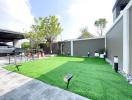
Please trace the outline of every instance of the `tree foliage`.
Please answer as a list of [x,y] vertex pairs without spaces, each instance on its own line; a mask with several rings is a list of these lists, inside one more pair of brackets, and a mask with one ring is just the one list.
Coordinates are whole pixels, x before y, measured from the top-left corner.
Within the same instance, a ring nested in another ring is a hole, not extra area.
[[101,18],[97,20],[96,20],[94,24],[97,28],[97,31],[100,36],[104,35],[103,34],[104,28],[106,27],[107,21],[105,18]]
[[93,35],[89,32],[87,27],[84,27],[80,29],[81,34],[78,38],[78,39],[91,38],[95,36]]
[[50,48],[51,54],[52,52],[52,43],[55,38],[56,40],[56,38],[62,31],[62,29],[59,22],[58,18],[55,16],[50,16],[46,19],[48,19],[48,24],[46,26],[46,31],[45,38],[47,42],[47,43]]
[[23,49],[30,49],[30,43],[28,42],[23,42],[25,43],[21,43],[23,44],[21,45]]
[[43,35],[44,37],[45,32],[44,32],[41,24],[42,20],[41,18],[36,19],[35,17],[34,22],[34,23],[31,27],[31,31],[26,34],[25,37],[29,39],[30,39],[31,47],[31,48],[35,48],[37,49],[40,47],[38,45],[44,41],[45,41]]
[[48,17],[39,17],[38,19],[34,19],[34,23],[35,22],[31,27],[31,31],[26,34],[26,37],[29,38],[33,45],[37,45],[38,47],[38,44],[46,42],[48,46],[49,46],[51,51],[52,51],[52,44],[53,40],[55,40],[58,35],[62,32],[62,29],[59,22],[58,18],[55,16],[50,16]]

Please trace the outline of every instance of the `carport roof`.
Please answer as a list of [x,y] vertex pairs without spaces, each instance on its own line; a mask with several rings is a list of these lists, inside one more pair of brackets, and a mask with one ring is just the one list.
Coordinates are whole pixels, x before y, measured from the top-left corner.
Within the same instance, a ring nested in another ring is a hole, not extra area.
[[23,33],[13,31],[2,29],[0,29],[0,42],[10,42],[15,40],[24,39],[24,37]]

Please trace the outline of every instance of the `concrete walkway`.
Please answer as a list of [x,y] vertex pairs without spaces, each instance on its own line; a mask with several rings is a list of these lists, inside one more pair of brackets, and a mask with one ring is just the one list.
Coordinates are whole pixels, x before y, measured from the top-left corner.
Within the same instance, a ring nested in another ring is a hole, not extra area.
[[37,80],[21,75],[17,73],[8,71],[2,68],[0,68],[0,100],[89,100],[86,98],[82,97],[78,95],[62,89],[49,85]]
[[[9,56],[3,56],[5,57],[0,57],[0,67],[5,66],[9,64]],[[25,62],[27,58],[26,57],[22,57],[18,56],[17,58],[16,56],[16,62],[18,63]],[[10,64],[14,64],[15,62],[14,56],[10,56]]]

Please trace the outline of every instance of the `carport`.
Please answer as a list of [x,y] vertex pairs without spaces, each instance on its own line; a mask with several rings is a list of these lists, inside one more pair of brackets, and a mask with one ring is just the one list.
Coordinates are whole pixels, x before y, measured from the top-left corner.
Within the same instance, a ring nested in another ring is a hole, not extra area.
[[[16,46],[18,42],[19,41],[17,40],[24,39],[24,37],[23,33],[19,32],[12,31],[8,30],[0,29],[0,42],[5,43],[9,42],[13,42],[13,47],[9,48],[10,47],[2,47],[1,45],[0,52],[1,56],[3,54],[7,54],[7,55],[9,59],[9,64],[10,62],[10,55],[12,52],[16,53],[22,51],[19,49],[15,49],[18,47]],[[5,61],[3,57],[2,59]],[[14,48],[15,46],[16,48]],[[7,59],[6,57],[5,59]]]
[[12,31],[1,29],[0,30],[0,42],[13,42],[17,40],[24,39],[24,37],[23,33],[19,32]]

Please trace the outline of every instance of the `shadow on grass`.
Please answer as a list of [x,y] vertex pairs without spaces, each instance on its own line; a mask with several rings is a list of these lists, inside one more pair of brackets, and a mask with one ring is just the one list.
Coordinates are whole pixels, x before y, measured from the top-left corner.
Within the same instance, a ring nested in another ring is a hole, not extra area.
[[131,100],[132,98],[132,93],[131,95],[132,89],[132,87],[125,81],[123,77],[113,71],[109,65],[102,59],[99,60],[98,58],[89,58],[91,59],[84,58],[84,60],[82,61],[71,61],[67,62],[53,70],[36,78],[37,79],[49,84],[57,86],[61,88],[66,89],[66,85],[63,80],[63,78],[66,74],[70,73],[73,74],[73,78],[70,83],[69,88],[68,90],[76,93],[91,99],[96,100],[119,100],[117,99],[124,100]]

